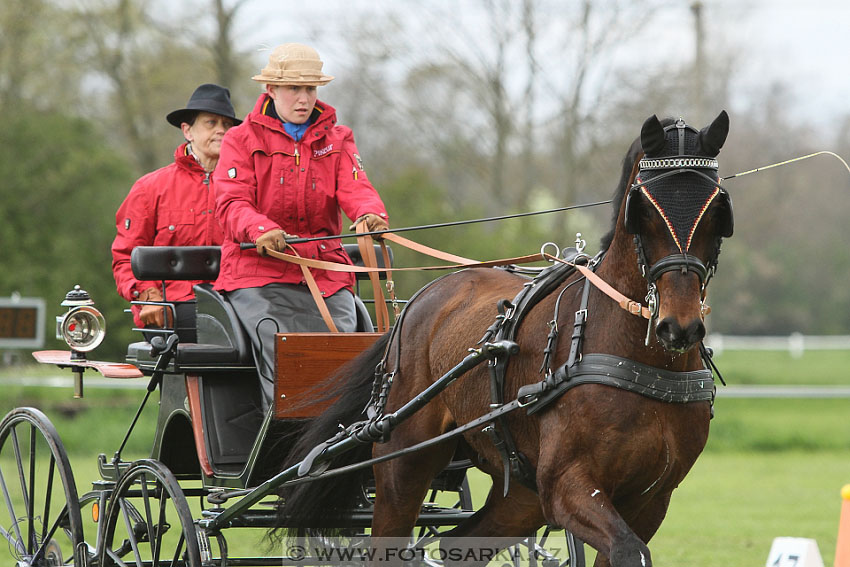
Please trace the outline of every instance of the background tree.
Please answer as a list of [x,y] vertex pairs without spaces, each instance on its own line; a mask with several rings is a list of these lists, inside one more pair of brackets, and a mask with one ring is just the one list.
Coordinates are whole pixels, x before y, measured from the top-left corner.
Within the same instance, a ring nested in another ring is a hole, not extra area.
[[[114,356],[123,353],[130,338],[131,319],[122,313],[126,303],[117,295],[112,275],[110,246],[114,235],[114,213],[124,196],[114,191],[115,186],[130,186],[132,176],[130,166],[106,145],[92,123],[60,113],[28,109],[6,118],[6,126],[0,130],[0,170],[3,180],[0,184],[0,240],[4,248],[0,278],[0,289],[5,296],[17,290],[22,296],[47,298],[48,329],[52,329],[55,317],[65,309],[58,306],[67,291],[77,284],[87,290],[108,319],[109,333],[101,350]],[[49,330],[46,334],[49,344],[58,346]]]
[[[700,126],[724,108],[732,115],[732,132],[720,157],[723,176],[823,149],[850,153],[846,113],[835,117],[829,128],[805,122],[787,111],[796,102],[787,82],[763,85],[746,97],[739,96],[744,53],[725,32],[720,11],[740,10],[727,4],[658,0],[429,2],[353,3],[331,0],[303,11],[298,28],[275,29],[264,36],[258,3],[243,0],[193,0],[178,5],[159,0],[9,0],[0,5],[0,106],[11,119],[0,135],[7,150],[0,158],[0,196],[4,197],[0,294],[42,295],[55,303],[76,282],[88,288],[109,311],[110,340],[98,356],[121,359],[130,327],[108,269],[115,211],[136,177],[169,163],[182,135],[163,120],[167,113],[182,106],[198,83],[217,82],[230,88],[238,116],[249,112],[261,87],[249,79],[266,62],[267,50],[286,40],[315,44],[336,80],[319,94],[338,109],[340,121],[353,127],[370,176],[388,204],[393,226],[411,226],[544,209],[607,199],[613,193],[621,158],[648,115],[680,117]],[[850,291],[840,283],[850,278],[850,255],[844,246],[850,177],[836,160],[819,158],[726,182],[735,203],[736,235],[724,245],[719,278],[711,285],[712,329],[727,332],[850,332]],[[579,230],[593,252],[610,224],[611,206],[409,234],[427,244],[473,258],[488,259],[534,252],[546,240],[570,246]],[[402,295],[411,293],[434,274],[398,275]],[[399,265],[431,262],[396,250]]]

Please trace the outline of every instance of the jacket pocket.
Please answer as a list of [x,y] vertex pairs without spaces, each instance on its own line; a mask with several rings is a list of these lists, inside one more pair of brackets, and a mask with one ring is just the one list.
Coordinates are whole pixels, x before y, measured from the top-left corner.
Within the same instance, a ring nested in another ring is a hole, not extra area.
[[193,211],[169,209],[158,211],[157,220],[156,233],[154,241],[155,245],[165,246],[170,245],[189,245],[194,241],[193,227],[195,223],[195,215]]

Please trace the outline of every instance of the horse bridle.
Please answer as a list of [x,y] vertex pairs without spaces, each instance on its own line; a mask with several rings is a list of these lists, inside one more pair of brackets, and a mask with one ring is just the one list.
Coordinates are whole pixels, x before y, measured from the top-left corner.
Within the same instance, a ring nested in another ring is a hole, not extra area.
[[[665,133],[675,127],[678,131],[678,148],[680,156],[653,158],[643,157],[635,165],[632,175],[632,182],[625,203],[624,220],[627,231],[633,234],[638,264],[641,274],[647,282],[647,294],[645,299],[650,315],[647,337],[648,342],[652,322],[657,315],[659,300],[656,282],[665,273],[678,270],[683,274],[691,272],[698,276],[701,288],[701,310],[704,317],[708,310],[705,301],[706,287],[716,271],[723,237],[731,236],[733,229],[731,202],[729,195],[720,185],[719,177],[706,174],[705,170],[718,172],[718,163],[716,159],[703,156],[685,155],[685,130],[697,131],[680,120],[665,129]],[[695,174],[713,186],[713,190],[709,191],[703,204],[693,219],[689,219],[688,240],[682,243],[662,203],[651,194],[647,187],[662,180],[681,174]],[[648,260],[641,237],[636,208],[641,194],[649,200],[664,220],[680,252],[668,255],[651,264]],[[717,198],[721,199],[728,208],[728,217],[722,220],[720,234],[716,239],[715,250],[706,264],[699,258],[688,253],[692,238],[697,226],[708,207]],[[649,178],[643,178],[646,172],[660,173]]]

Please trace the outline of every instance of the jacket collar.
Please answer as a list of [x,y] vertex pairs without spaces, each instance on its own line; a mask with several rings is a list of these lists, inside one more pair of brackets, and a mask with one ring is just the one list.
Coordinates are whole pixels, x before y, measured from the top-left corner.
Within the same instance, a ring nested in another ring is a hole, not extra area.
[[[250,116],[252,121],[267,127],[270,127],[283,132],[281,120],[275,111],[272,99],[266,93],[262,93],[256,103],[253,111]],[[319,124],[326,124],[329,120],[332,126],[336,123],[334,107],[318,99],[311,115],[311,124],[310,128],[314,128]]]

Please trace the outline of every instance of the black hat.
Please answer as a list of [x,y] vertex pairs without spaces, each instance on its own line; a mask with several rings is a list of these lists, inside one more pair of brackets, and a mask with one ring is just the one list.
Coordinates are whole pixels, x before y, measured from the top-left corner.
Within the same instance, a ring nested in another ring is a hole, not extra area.
[[236,126],[243,121],[236,118],[234,109],[230,99],[230,92],[227,88],[214,84],[201,84],[192,94],[185,108],[173,111],[166,116],[168,122],[180,129],[182,122],[189,122],[194,115],[201,111],[213,113],[233,119]]

